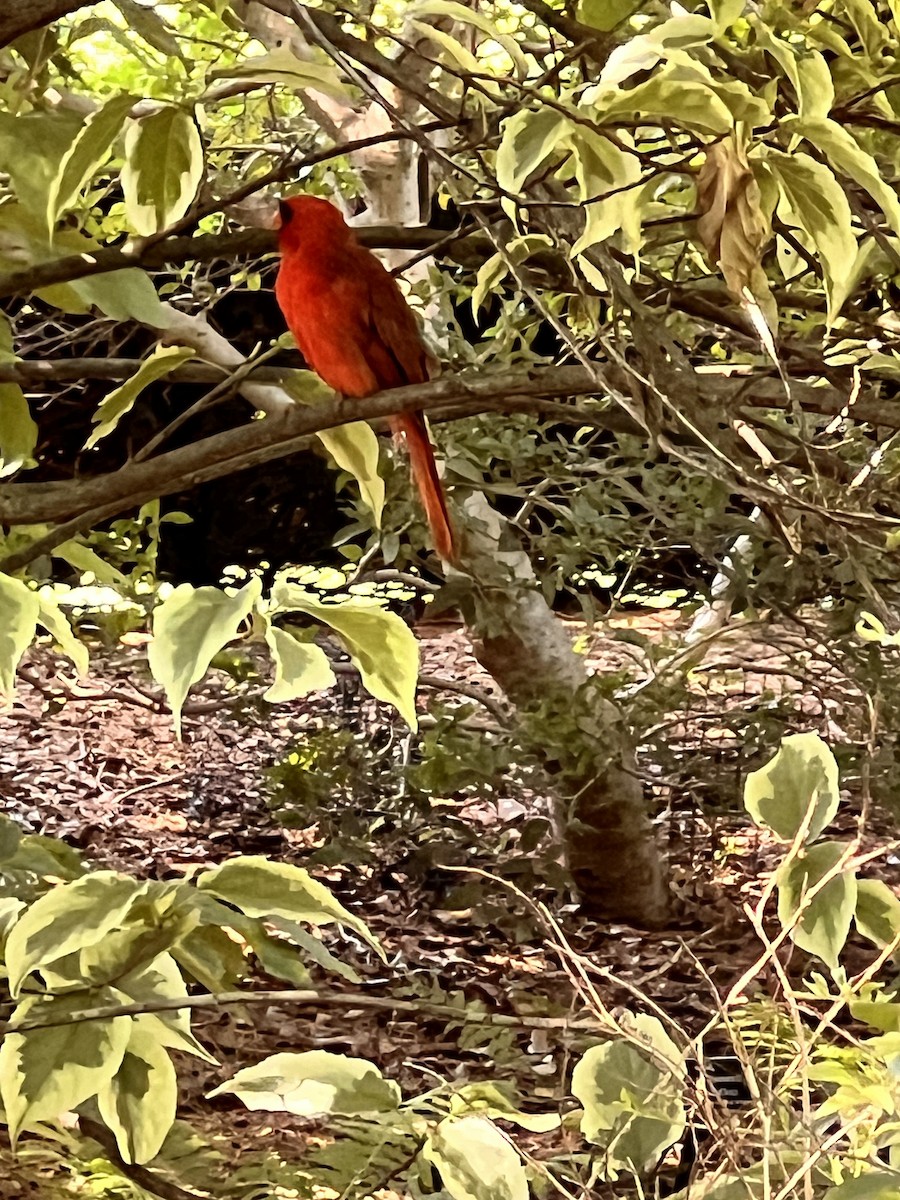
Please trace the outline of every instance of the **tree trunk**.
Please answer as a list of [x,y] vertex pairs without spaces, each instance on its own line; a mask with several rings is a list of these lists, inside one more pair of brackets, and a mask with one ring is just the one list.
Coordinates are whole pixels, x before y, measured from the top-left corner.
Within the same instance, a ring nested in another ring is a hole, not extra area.
[[[468,630],[476,656],[525,718],[523,727],[528,730],[528,714],[538,710],[535,732],[528,736],[529,746],[542,758],[549,773],[561,779],[563,793],[576,797],[570,805],[560,794],[554,800],[554,816],[564,844],[567,865],[586,911],[598,917],[657,927],[665,923],[669,910],[666,865],[654,835],[635,768],[634,749],[618,706],[592,689],[583,660],[574,650],[563,627],[539,592],[529,559],[522,551],[499,551],[503,520],[481,498],[468,506],[472,520],[466,531],[466,571],[470,592],[465,604]],[[576,769],[552,736],[542,737],[540,730],[571,731],[572,741],[580,743]]]

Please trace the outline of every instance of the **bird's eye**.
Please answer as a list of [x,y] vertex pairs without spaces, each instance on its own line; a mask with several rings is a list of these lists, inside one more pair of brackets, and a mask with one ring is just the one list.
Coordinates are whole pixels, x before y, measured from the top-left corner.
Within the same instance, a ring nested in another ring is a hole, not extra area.
[[279,201],[279,213],[282,227],[288,225],[292,219],[293,215],[291,207],[287,202],[282,200],[283,201]]

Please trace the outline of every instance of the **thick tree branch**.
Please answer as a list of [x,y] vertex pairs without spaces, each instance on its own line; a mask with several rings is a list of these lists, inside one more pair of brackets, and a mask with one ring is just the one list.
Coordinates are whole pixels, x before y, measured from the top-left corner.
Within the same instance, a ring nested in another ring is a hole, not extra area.
[[[110,474],[65,482],[8,484],[0,488],[0,526],[64,523],[36,544],[43,554],[88,525],[153,498],[192,488],[204,482],[290,455],[307,447],[315,433],[354,420],[380,421],[394,413],[426,409],[451,420],[485,411],[539,411],[549,418],[615,430],[623,427],[619,410],[595,413],[553,401],[553,397],[598,394],[597,374],[582,367],[549,368],[466,377],[452,376],[431,383],[384,392],[349,404],[339,399],[309,407],[296,407],[139,463],[133,462]],[[742,408],[783,406],[780,380],[760,377],[749,390],[745,379],[707,378],[701,379],[706,401],[735,417]],[[840,413],[846,400],[837,389],[795,383],[796,400],[816,413]],[[854,417],[900,428],[900,413],[885,412],[882,406],[856,403]],[[34,545],[0,563],[0,569],[15,570],[34,558]]]
[[431,383],[384,392],[351,403],[337,399],[324,404],[290,410],[281,417],[272,416],[211,437],[144,462],[130,464],[115,472],[93,478],[54,483],[16,483],[0,487],[0,526],[65,521],[94,509],[143,503],[147,499],[187,489],[214,478],[289,455],[305,448],[314,433],[355,420],[372,420],[403,412],[457,404],[463,413],[488,410],[515,396],[561,396],[596,389],[596,383],[577,368],[543,371],[538,378],[511,372],[470,378],[451,377]]
[[41,28],[80,8],[90,6],[82,0],[5,0],[0,6],[0,47],[4,47],[20,36],[33,30]]
[[[176,237],[142,243],[127,243],[124,248],[108,247],[89,253],[66,256],[0,276],[0,298],[28,293],[54,284],[119,270],[137,267],[149,270],[160,270],[168,266],[179,266],[189,261],[206,262],[218,259],[233,260],[242,257],[258,257],[277,250],[277,236],[274,230],[247,229],[239,233]],[[423,227],[412,229],[378,226],[362,226],[355,231],[361,243],[371,248],[424,250],[447,238],[446,232]],[[446,253],[452,256],[455,242],[447,244]]]

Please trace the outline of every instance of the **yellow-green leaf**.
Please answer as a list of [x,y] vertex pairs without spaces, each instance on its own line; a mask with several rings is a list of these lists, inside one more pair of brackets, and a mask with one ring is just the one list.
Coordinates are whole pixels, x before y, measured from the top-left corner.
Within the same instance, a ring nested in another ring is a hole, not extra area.
[[822,266],[828,303],[828,324],[837,317],[836,301],[845,296],[857,259],[857,241],[852,228],[852,214],[845,192],[829,168],[805,153],[788,154],[770,149],[765,160],[773,172],[796,219],[812,240]]
[[528,1180],[518,1152],[508,1137],[485,1116],[469,1116],[460,1118],[448,1118],[440,1122],[423,1147],[422,1156],[437,1168],[445,1191],[454,1200],[528,1200],[529,1193]]
[[273,599],[279,611],[302,612],[331,627],[339,637],[360,673],[364,686],[372,695],[393,705],[414,730],[417,726],[415,699],[419,660],[418,644],[413,633],[401,618],[378,606],[360,601],[322,604],[298,586],[280,583],[273,590]]
[[814,732],[784,737],[777,752],[764,767],[749,774],[745,783],[744,805],[757,824],[766,826],[785,842],[793,842],[809,815],[805,837],[806,842],[814,841],[834,817],[840,802],[838,770],[833,754],[827,744]]
[[490,39],[503,47],[509,56],[518,74],[522,76],[527,75],[528,65],[524,55],[514,38],[501,32],[497,28],[478,8],[470,7],[455,0],[422,0],[414,6],[413,14],[417,17],[434,16],[473,26]]
[[269,53],[244,59],[220,75],[248,79],[261,83],[280,83],[294,89],[311,88],[342,99],[347,99],[348,94],[333,66],[302,60],[295,56],[287,46],[281,46]]
[[782,926],[788,926],[800,912],[790,934],[795,945],[820,958],[833,970],[837,968],[839,954],[847,939],[857,903],[857,880],[852,870],[845,868],[824,884],[807,904],[805,898],[812,889],[835,868],[845,849],[842,845],[832,842],[822,842],[810,847],[797,857],[788,858],[777,872],[778,892],[778,916]]
[[351,474],[358,484],[362,500],[372,512],[376,528],[380,529],[385,496],[385,484],[378,471],[379,457],[379,439],[367,422],[354,422],[319,432],[318,437],[339,468]]
[[10,576],[0,574],[0,696],[10,699],[15,687],[16,668],[34,637],[40,610],[40,603],[36,593],[23,582]]
[[794,133],[807,139],[823,153],[834,169],[868,192],[882,210],[894,232],[900,236],[900,201],[895,190],[883,179],[876,160],[856,142],[855,138],[842,126],[829,118],[809,118],[797,119],[789,118],[781,124],[785,132]]
[[195,588],[188,584],[179,585],[154,612],[153,640],[149,648],[149,665],[155,679],[162,684],[172,709],[176,735],[181,737],[181,710],[190,687],[204,676],[214,656],[235,637],[241,624],[249,614],[261,594],[261,583],[255,578],[232,596],[214,587]]
[[20,386],[12,382],[0,384],[0,478],[11,475],[23,468],[35,465],[33,455],[37,440],[38,428],[32,417],[27,400]]
[[114,1076],[98,1090],[98,1106],[103,1120],[114,1133],[121,1156],[126,1163],[145,1163],[157,1155],[175,1120],[177,1095],[177,1083],[175,1071],[169,1055],[156,1034],[159,1025],[146,1017],[138,1016],[131,1023],[130,1036],[120,1065]]
[[141,236],[150,236],[183,216],[193,200],[203,174],[203,149],[196,120],[184,110],[172,105],[167,106],[131,124],[125,136],[125,162],[121,174],[127,216],[133,230]]
[[184,347],[158,345],[133,376],[106,396],[99,406],[92,419],[95,426],[85,444],[85,449],[91,449],[116,428],[120,419],[130,411],[142,390],[150,384],[164,377],[194,355],[194,350]]
[[[7,1032],[0,1045],[0,1092],[11,1139],[14,1145],[19,1132],[43,1122],[57,1120],[96,1094],[119,1069],[129,1038],[131,1019],[122,1015],[108,1020],[73,1023],[23,1033]],[[66,1009],[74,1015],[84,1004],[83,996],[54,999],[55,1017],[63,1015]],[[32,1002],[27,1001],[16,1010],[15,1018],[26,1017]]]
[[52,637],[62,651],[75,665],[80,675],[86,675],[89,665],[89,656],[87,648],[76,636],[67,618],[58,605],[49,588],[44,588],[38,593],[39,607],[38,623],[43,626]]
[[329,688],[336,683],[335,676],[325,652],[315,644],[301,641],[287,630],[272,625],[267,622],[265,637],[275,666],[275,681],[263,696],[270,703],[284,702],[307,695],[311,692]]
[[60,214],[73,203],[84,185],[109,155],[134,101],[134,97],[126,94],[114,97],[88,117],[63,156],[49,187],[46,215],[47,228],[52,231]]

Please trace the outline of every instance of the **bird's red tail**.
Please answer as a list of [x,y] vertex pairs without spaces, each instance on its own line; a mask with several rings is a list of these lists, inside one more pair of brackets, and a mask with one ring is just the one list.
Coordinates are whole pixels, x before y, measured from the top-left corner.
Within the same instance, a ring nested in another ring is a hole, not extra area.
[[439,477],[432,447],[423,415],[417,411],[392,417],[391,424],[395,434],[403,434],[409,454],[411,473],[418,489],[430,528],[435,549],[443,561],[452,562],[456,561],[457,549],[456,536],[450,519],[443,487]]

